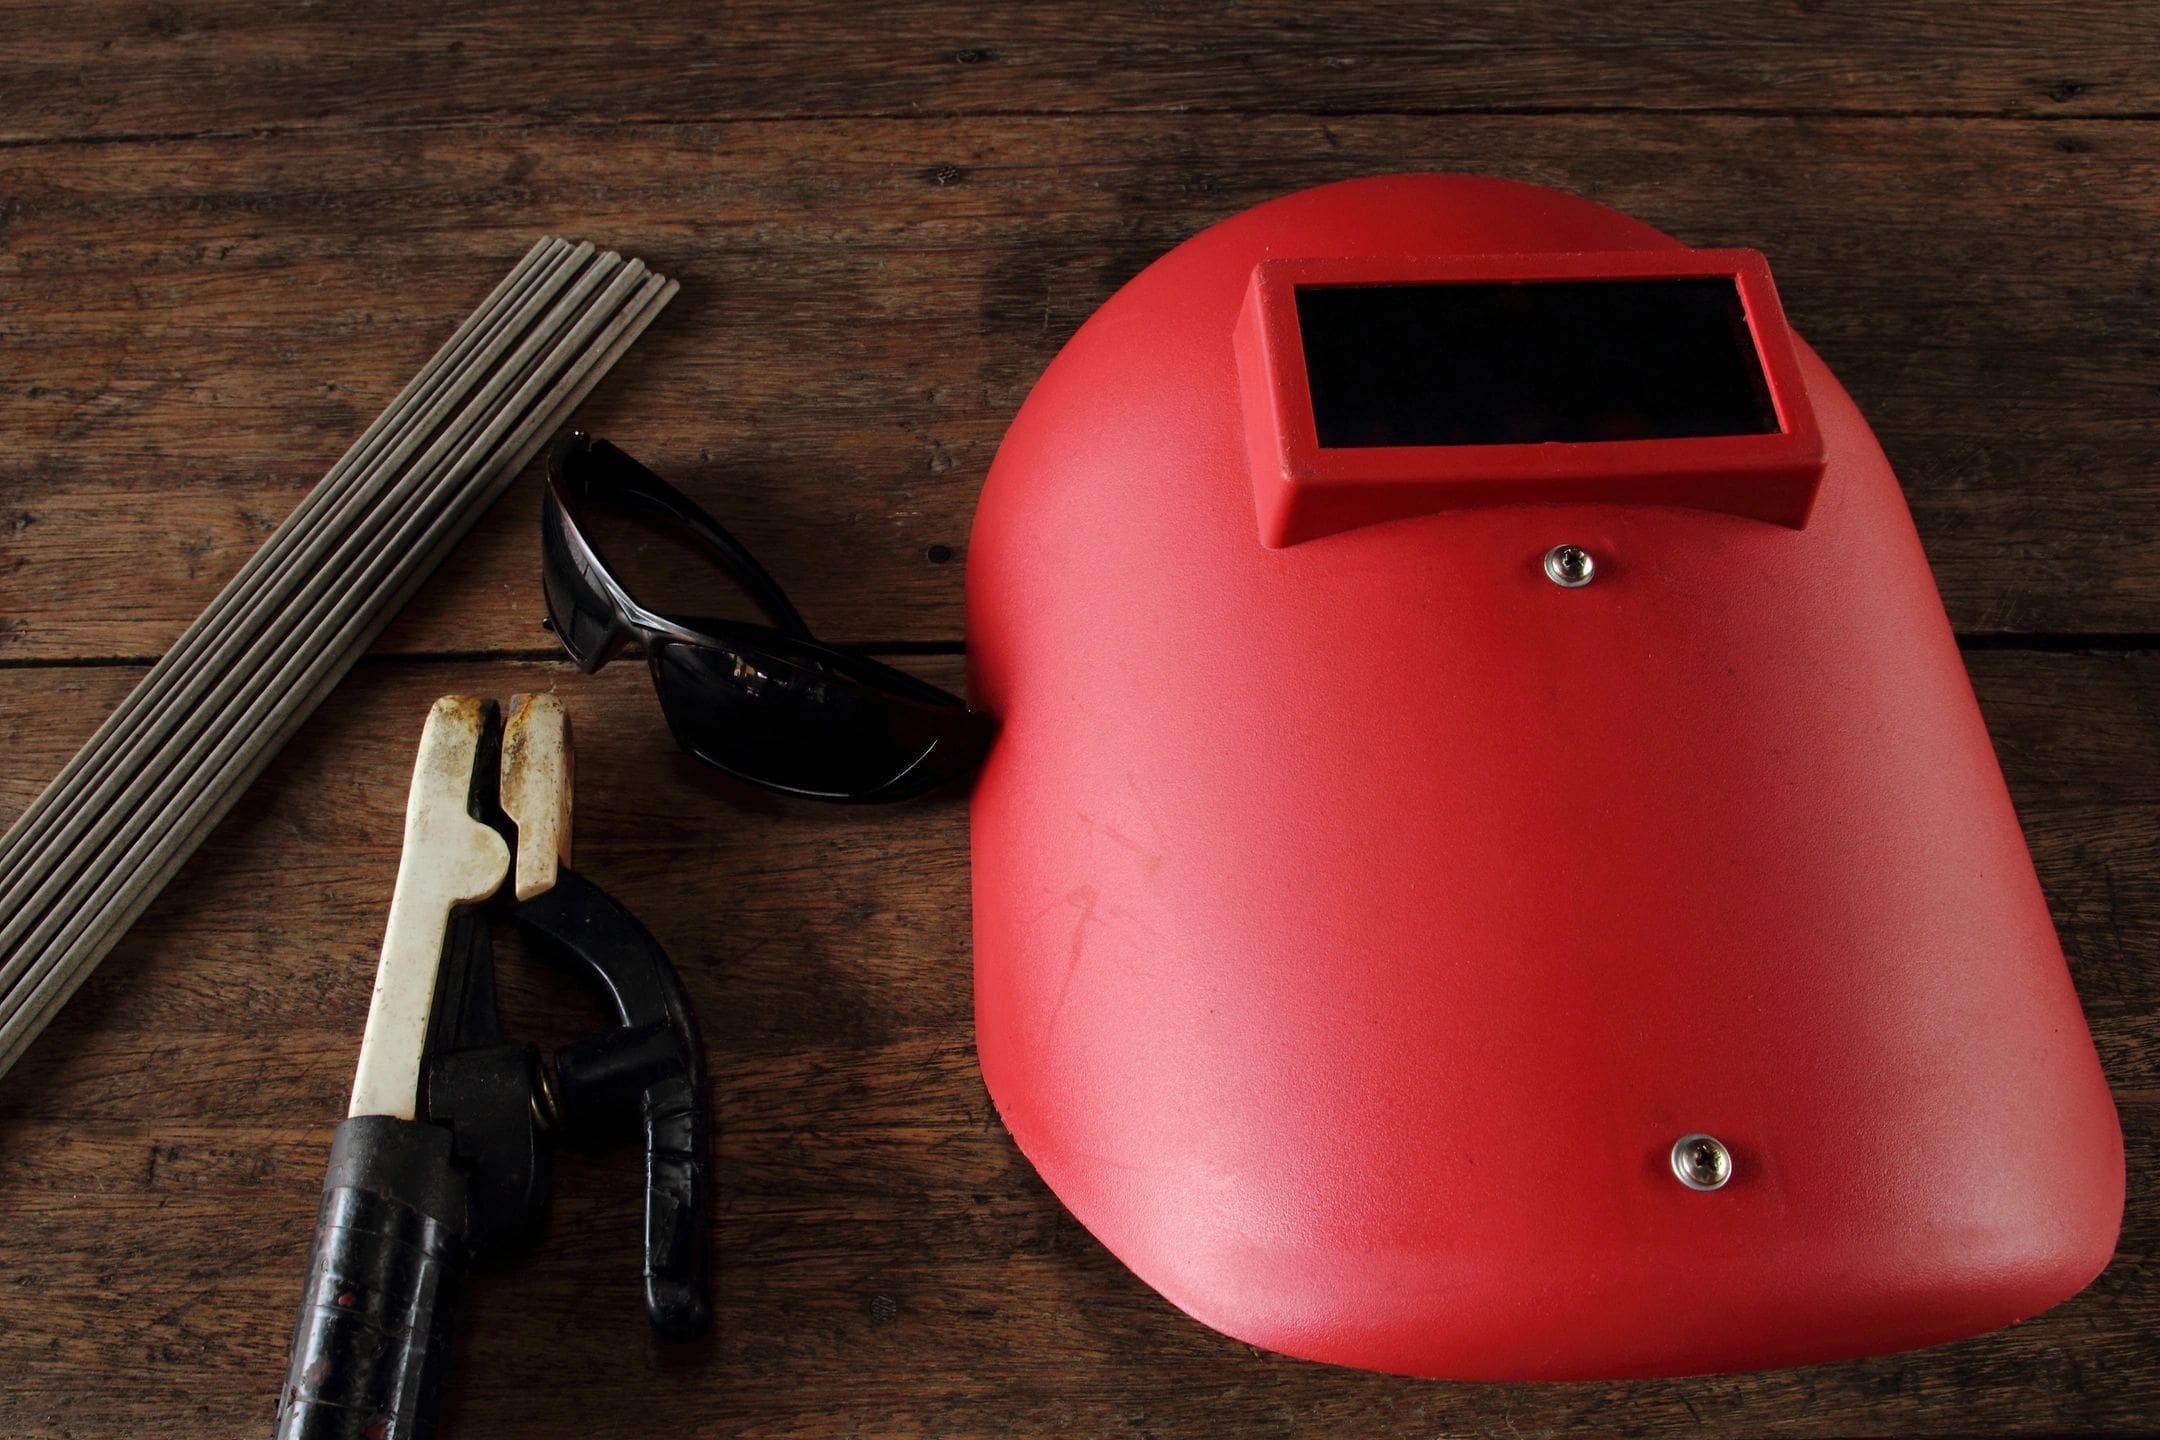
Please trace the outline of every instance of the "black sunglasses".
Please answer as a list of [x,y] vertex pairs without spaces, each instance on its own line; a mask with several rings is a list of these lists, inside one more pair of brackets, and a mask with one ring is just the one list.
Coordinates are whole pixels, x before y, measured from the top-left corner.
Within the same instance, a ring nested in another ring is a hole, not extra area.
[[[773,578],[726,530],[679,491],[612,444],[572,431],[550,449],[542,517],[543,584],[550,623],[568,655],[587,673],[595,672],[634,641],[643,649],[665,717],[679,745],[735,779],[791,795],[838,801],[878,802],[911,798],[973,772],[987,748],[992,724],[961,698],[879,662],[819,644]],[[769,624],[661,615],[637,602],[587,536],[601,512],[663,526],[694,543],[763,613]]]

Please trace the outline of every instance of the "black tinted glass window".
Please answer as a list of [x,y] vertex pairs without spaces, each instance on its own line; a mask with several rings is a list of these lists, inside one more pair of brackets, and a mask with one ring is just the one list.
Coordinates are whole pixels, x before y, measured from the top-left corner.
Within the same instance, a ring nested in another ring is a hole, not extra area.
[[1736,285],[1723,277],[1651,280],[1480,283],[1299,288],[1296,299],[1319,445],[1329,448],[1607,441],[1775,433],[1779,427]]

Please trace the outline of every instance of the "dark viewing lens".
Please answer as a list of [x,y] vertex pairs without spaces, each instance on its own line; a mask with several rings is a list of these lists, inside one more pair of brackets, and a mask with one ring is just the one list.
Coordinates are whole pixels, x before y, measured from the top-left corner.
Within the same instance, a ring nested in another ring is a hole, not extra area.
[[837,663],[751,648],[728,649],[663,641],[653,646],[652,669],[662,704],[676,738],[696,755],[744,780],[799,794],[841,799],[894,799],[921,792],[956,776],[980,755],[983,722],[960,706],[922,704],[853,674]]
[[1330,448],[1612,441],[1774,433],[1780,428],[1736,284],[1730,277],[1682,279],[1394,285],[1299,288],[1296,303],[1319,445]]

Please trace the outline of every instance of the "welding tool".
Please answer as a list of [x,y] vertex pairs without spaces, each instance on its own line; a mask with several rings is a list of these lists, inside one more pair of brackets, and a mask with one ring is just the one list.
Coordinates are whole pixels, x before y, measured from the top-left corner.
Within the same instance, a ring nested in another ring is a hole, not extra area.
[[[426,721],[407,805],[404,846],[347,1117],[336,1130],[275,1433],[283,1440],[328,1437],[413,1440],[433,1434],[442,1402],[461,1279],[469,1264],[500,1262],[536,1240],[549,1197],[550,1134],[607,1134],[641,1118],[646,1152],[645,1311],[663,1339],[690,1339],[706,1325],[707,1116],[699,1041],[684,991],[666,954],[632,915],[569,866],[572,763],[568,716],[554,696],[517,697],[506,723],[494,702],[455,696],[436,700]],[[503,919],[597,992],[618,1023],[542,1058],[534,1045],[505,1039],[497,1010],[490,926]]]
[[614,252],[549,238],[540,242],[304,499],[0,840],[0,1075],[13,1065],[203,839],[462,536],[673,296],[677,284]]

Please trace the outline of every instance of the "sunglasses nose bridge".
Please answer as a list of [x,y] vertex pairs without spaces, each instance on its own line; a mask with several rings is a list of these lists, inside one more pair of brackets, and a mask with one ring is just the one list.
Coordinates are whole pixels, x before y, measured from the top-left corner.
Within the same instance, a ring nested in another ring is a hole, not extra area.
[[635,644],[641,643],[638,633],[618,614],[610,618],[597,650],[597,658],[592,668],[595,670],[621,657]]
[[585,673],[594,673],[623,654],[639,636],[620,611],[605,603],[604,597],[558,593],[551,587],[546,595],[545,628],[554,635],[564,652]]

